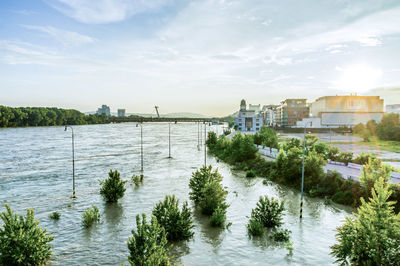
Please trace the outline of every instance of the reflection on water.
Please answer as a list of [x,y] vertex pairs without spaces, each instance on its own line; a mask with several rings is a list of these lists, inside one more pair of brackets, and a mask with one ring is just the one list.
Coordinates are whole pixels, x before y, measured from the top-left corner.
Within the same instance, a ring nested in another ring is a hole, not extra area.
[[[4,204],[8,202],[14,211],[25,214],[26,208],[34,208],[36,218],[41,220],[40,225],[48,230],[56,239],[52,242],[54,254],[51,260],[52,265],[112,265],[127,264],[128,251],[126,243],[136,225],[135,216],[143,212],[149,216],[154,205],[168,194],[175,194],[181,203],[189,199],[188,186],[191,173],[201,166],[204,160],[204,150],[197,151],[197,126],[193,123],[171,125],[172,159],[168,159],[168,124],[143,124],[144,146],[144,181],[138,188],[130,181],[132,176],[140,172],[140,128],[136,128],[134,123],[121,124],[74,126],[75,137],[76,179],[77,199],[72,199],[71,135],[64,132],[64,127],[19,128],[0,129],[0,211],[4,211]],[[193,240],[171,244],[171,255],[175,257],[175,261],[187,265],[328,265],[333,263],[329,247],[335,243],[335,228],[342,223],[349,210],[337,205],[326,204],[324,200],[305,197],[303,221],[299,221],[300,193],[295,190],[269,182],[266,186],[260,178],[245,178],[244,173],[234,171],[227,165],[209,156],[206,162],[218,168],[224,177],[223,184],[228,192],[227,201],[230,205],[227,211],[227,221],[232,223],[229,229],[211,228],[207,217],[194,210],[194,236]],[[291,239],[294,244],[293,256],[288,256],[288,251],[282,246],[274,244],[268,237],[252,238],[248,236],[246,226],[252,209],[263,194],[285,201],[286,208],[283,227],[292,231]],[[98,180],[106,178],[110,169],[118,169],[123,179],[127,181],[125,196],[117,203],[105,204],[99,193],[100,186]],[[101,222],[87,231],[81,224],[81,216],[85,209],[97,205],[101,214]],[[47,217],[53,211],[61,212],[61,219],[56,222]]]

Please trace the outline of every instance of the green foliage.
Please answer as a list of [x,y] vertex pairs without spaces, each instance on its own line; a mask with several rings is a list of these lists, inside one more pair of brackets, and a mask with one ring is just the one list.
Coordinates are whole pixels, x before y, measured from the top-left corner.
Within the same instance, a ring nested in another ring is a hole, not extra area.
[[353,133],[356,134],[361,134],[366,131],[366,128],[363,123],[360,123],[356,125],[353,128]]
[[209,133],[208,131],[208,136],[206,142],[206,144],[209,149],[213,149],[216,144],[217,144],[217,139],[218,141],[216,133],[212,131],[210,131]]
[[339,204],[348,205],[352,205],[354,200],[353,199],[353,195],[351,191],[347,190],[348,191],[339,191],[334,194],[332,198],[333,201]]
[[398,114],[391,113],[384,116],[379,124],[377,124],[376,129],[377,136],[382,140],[387,140],[400,141],[400,115]]
[[256,175],[255,171],[253,170],[248,170],[246,173],[246,177],[251,178],[255,177]]
[[370,159],[372,160],[376,160],[376,156],[374,154],[368,153],[361,153],[357,155],[357,156],[353,161],[353,163],[359,164],[363,165],[368,163]]
[[278,139],[276,135],[276,133],[272,128],[266,127],[262,126],[264,127],[261,127],[260,131],[253,135],[254,144],[261,145],[267,147],[274,148],[278,148]]
[[290,239],[290,235],[291,231],[286,229],[279,231],[273,233],[272,238],[274,241],[279,242],[288,242]]
[[226,208],[219,206],[215,209],[215,210],[210,218],[210,224],[215,227],[220,227],[225,223],[226,219]]
[[205,185],[201,192],[202,193],[202,197],[199,203],[199,206],[203,214],[209,215],[213,215],[213,214],[217,208],[221,208],[225,210],[228,206],[226,202],[227,191],[223,189],[222,185],[219,182],[215,181],[214,182],[210,182]]
[[[214,225],[222,225],[221,221],[223,222],[226,218],[226,210],[228,206],[226,202],[227,191],[223,189],[221,182],[222,181],[222,177],[216,169],[213,173],[211,166],[207,167],[203,166],[201,169],[193,173],[192,172],[192,177],[189,182],[189,186],[191,190],[189,193],[190,199],[194,201],[195,205],[199,207],[202,213],[211,216],[215,216],[209,221]],[[218,213],[214,214],[218,209]]]
[[104,115],[86,115],[76,110],[54,108],[36,107],[23,107],[15,108],[3,106],[0,106],[0,127],[15,127],[38,126],[74,125],[75,125],[109,123],[109,118]]
[[391,177],[391,167],[388,165],[384,164],[383,165],[379,159],[375,159],[369,158],[368,163],[364,164],[363,169],[363,171],[361,171],[360,184],[365,187],[368,192],[374,187],[375,182],[376,182],[381,178],[383,178],[384,182],[388,182]]
[[328,152],[327,156],[328,158],[329,159],[333,161],[337,161],[338,159],[339,152],[339,148],[338,148],[334,146],[330,146]]
[[42,265],[49,259],[52,254],[51,247],[48,243],[55,239],[38,225],[39,221],[34,219],[34,213],[33,209],[28,209],[26,217],[13,213],[8,204],[4,205],[8,211],[0,213],[0,216],[4,224],[0,230],[0,265]]
[[248,223],[247,226],[248,233],[253,236],[260,236],[264,235],[265,231],[265,227],[264,227],[263,223],[258,220],[254,218],[250,218]]
[[189,192],[190,198],[197,206],[204,197],[204,195],[202,191],[207,183],[214,182],[221,182],[223,178],[220,174],[217,169],[214,171],[212,171],[212,166],[207,166],[209,167],[204,166],[192,174],[192,177],[189,182],[189,188],[192,190]]
[[61,215],[59,214],[61,213],[55,212],[54,212],[50,214],[49,217],[51,219],[55,220],[59,220]]
[[139,186],[143,181],[143,175],[137,176],[139,175],[133,175],[132,178],[131,177],[133,183],[137,186]]
[[157,219],[153,216],[149,224],[146,220],[146,215],[142,213],[142,220],[138,214],[136,217],[136,231],[132,229],[132,236],[128,240],[127,244],[129,251],[128,261],[132,265],[141,265],[145,266],[162,265],[170,265],[170,259],[167,254],[168,252],[166,234],[164,228],[158,224]]
[[95,223],[99,222],[100,220],[100,214],[98,209],[96,206],[92,205],[92,209],[88,207],[82,215],[82,224],[85,228],[89,228],[90,227]]
[[339,243],[332,246],[332,255],[337,258],[337,262],[344,265],[350,263],[356,265],[394,265],[400,261],[400,252],[399,248],[400,242],[400,215],[394,213],[394,202],[388,201],[391,194],[388,184],[384,183],[384,178],[380,178],[375,184],[371,192],[372,197],[367,203],[363,198],[357,213],[354,213],[354,219],[346,217],[346,222],[337,229],[338,232],[336,236]]
[[336,160],[336,161],[346,163],[344,164],[348,165],[348,163],[352,161],[353,155],[353,153],[349,152],[341,152],[337,155]]
[[103,198],[106,202],[117,202],[119,198],[123,198],[125,190],[125,185],[126,181],[123,181],[120,177],[120,173],[116,170],[114,171],[110,170],[108,178],[100,182],[101,187],[100,192]]
[[286,141],[281,144],[281,149],[285,151],[287,151],[295,147],[300,149],[302,148],[300,140],[296,138],[292,138]]
[[154,217],[156,217],[158,224],[164,228],[167,234],[167,239],[171,241],[176,241],[190,239],[193,235],[192,228],[194,227],[191,212],[188,207],[188,203],[186,202],[182,205],[182,210],[179,209],[179,200],[176,199],[174,195],[171,196],[167,195],[164,200],[159,202],[153,209],[152,213]]
[[269,228],[279,227],[282,223],[282,218],[284,209],[284,203],[279,201],[272,198],[271,199],[267,196],[261,197],[257,203],[256,208],[253,209],[251,213],[251,219],[254,219],[262,223],[263,226]]

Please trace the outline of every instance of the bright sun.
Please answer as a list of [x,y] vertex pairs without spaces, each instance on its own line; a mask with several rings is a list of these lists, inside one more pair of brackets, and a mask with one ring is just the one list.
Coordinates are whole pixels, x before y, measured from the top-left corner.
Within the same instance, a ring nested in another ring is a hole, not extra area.
[[337,87],[341,90],[360,93],[365,92],[373,88],[377,85],[377,81],[379,80],[382,75],[382,71],[380,69],[374,68],[365,64],[357,64],[359,65],[354,65],[347,67],[343,69],[337,69],[343,73],[337,83]]

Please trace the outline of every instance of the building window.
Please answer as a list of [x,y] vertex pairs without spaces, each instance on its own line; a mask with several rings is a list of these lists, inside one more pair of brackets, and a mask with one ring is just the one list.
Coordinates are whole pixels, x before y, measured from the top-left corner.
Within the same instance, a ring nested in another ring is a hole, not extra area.
[[257,127],[256,130],[257,131],[260,129]]
[[256,126],[259,126],[259,123],[256,123]]

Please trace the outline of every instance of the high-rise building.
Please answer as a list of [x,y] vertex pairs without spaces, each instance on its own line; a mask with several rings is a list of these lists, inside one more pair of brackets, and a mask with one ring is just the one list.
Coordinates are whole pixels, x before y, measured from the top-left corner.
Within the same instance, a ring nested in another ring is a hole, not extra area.
[[118,109],[118,117],[125,117],[125,109]]
[[277,107],[276,116],[276,124],[281,127],[288,127],[295,126],[297,121],[301,121],[304,118],[309,118],[309,108],[307,105],[307,99],[287,99],[282,101],[280,106]]
[[111,115],[109,106],[105,105],[101,105],[103,106],[100,108],[99,107],[96,113],[100,115],[103,114],[107,115],[105,116],[109,116]]

